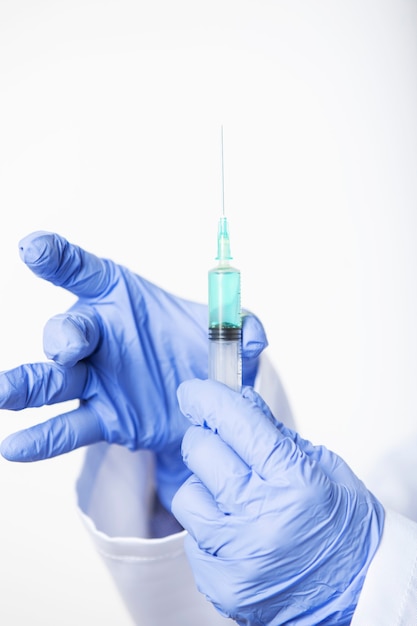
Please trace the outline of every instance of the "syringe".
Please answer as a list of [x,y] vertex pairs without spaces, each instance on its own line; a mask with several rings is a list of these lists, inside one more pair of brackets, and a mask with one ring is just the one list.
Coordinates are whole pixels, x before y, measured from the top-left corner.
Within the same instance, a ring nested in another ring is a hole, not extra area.
[[[240,391],[242,383],[241,348],[242,321],[241,317],[240,288],[240,271],[230,265],[231,257],[228,223],[224,213],[224,200],[223,203],[223,213],[219,220],[218,226],[216,266],[208,272],[209,330],[209,378],[217,380],[224,383],[236,391]],[[223,133],[222,135],[222,174],[223,172]]]

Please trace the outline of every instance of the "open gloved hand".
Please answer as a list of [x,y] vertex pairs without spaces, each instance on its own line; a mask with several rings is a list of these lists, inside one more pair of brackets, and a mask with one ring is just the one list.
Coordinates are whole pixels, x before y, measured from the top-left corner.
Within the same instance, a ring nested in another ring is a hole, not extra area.
[[[120,265],[87,252],[57,234],[40,231],[26,236],[19,244],[21,258],[36,275],[70,291],[79,299],[66,313],[57,315],[47,322],[44,332],[44,350],[50,361],[23,365],[0,374],[0,408],[17,410],[76,399],[81,400],[78,408],[11,435],[2,442],[0,454],[12,461],[36,461],[68,452],[76,448],[101,441],[123,445],[132,450],[142,448],[153,449],[157,455],[157,476],[161,500],[169,507],[172,495],[189,473],[182,460],[180,451],[181,439],[189,424],[178,408],[176,393],[179,382],[193,377],[206,378],[208,368],[208,314],[206,306],[175,297]],[[256,317],[247,314],[243,321],[242,371],[245,384],[253,384],[259,355],[267,343],[263,327]]]
[[354,612],[368,567],[378,547],[384,523],[384,509],[340,457],[321,446],[314,446],[275,420],[259,395],[251,388],[244,389],[241,395],[214,381],[191,380],[179,386],[178,396],[181,409],[194,425],[185,433],[182,449],[185,462],[193,473],[174,495],[172,510],[180,524],[187,530],[186,549],[198,588],[224,616],[231,617],[240,625],[263,626],[328,624],[349,625]]

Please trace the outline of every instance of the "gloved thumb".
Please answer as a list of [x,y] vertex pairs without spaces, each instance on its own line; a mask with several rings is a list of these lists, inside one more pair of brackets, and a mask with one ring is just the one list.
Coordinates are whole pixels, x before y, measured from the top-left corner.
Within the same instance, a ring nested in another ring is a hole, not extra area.
[[245,359],[254,358],[258,357],[264,349],[268,346],[268,342],[265,330],[259,318],[252,313],[244,312],[242,316],[242,354]]
[[253,386],[255,381],[259,362],[259,357],[263,350],[268,346],[268,342],[265,330],[259,318],[249,312],[244,312],[242,318],[242,377],[244,386]]

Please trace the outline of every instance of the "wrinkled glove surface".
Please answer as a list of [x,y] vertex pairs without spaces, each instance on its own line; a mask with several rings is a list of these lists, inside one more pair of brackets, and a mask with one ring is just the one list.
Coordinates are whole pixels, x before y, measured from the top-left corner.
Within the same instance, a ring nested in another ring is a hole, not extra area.
[[[157,469],[161,500],[169,507],[172,495],[189,473],[182,460],[180,450],[181,439],[189,424],[178,408],[176,393],[179,382],[193,377],[206,378],[208,366],[207,307],[174,296],[111,260],[100,258],[70,243],[58,234],[39,231],[26,236],[19,244],[21,258],[36,275],[75,294],[77,300],[69,310],[50,319],[44,328],[44,350],[50,361],[22,365],[0,374],[0,408],[17,410],[76,399],[81,400],[78,408],[11,435],[2,442],[1,454],[11,461],[36,461],[68,452],[76,448],[101,441],[123,445],[132,450],[142,448],[153,449],[157,454]],[[256,373],[257,358],[267,342],[263,327],[256,317],[249,315],[243,319],[243,377],[246,384],[252,384]]]
[[178,391],[180,407],[193,425],[185,434],[182,448],[185,462],[193,473],[181,487],[173,499],[172,510],[179,522],[188,532],[186,550],[199,589],[223,615],[233,618],[240,625],[261,626],[330,624],[335,626],[350,624],[368,567],[378,546],[383,531],[384,509],[340,457],[323,447],[312,445],[274,419],[265,403],[253,389],[247,388],[239,395],[216,381],[191,380],[182,384]]

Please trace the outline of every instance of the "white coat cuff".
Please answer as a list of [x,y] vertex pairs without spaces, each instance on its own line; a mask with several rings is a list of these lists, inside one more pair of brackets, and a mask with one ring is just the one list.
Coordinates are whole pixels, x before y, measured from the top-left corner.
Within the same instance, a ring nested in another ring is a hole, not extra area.
[[379,547],[369,568],[351,626],[368,626],[373,623],[382,626],[406,626],[417,623],[417,525],[406,517],[392,511],[387,511],[382,539]]

